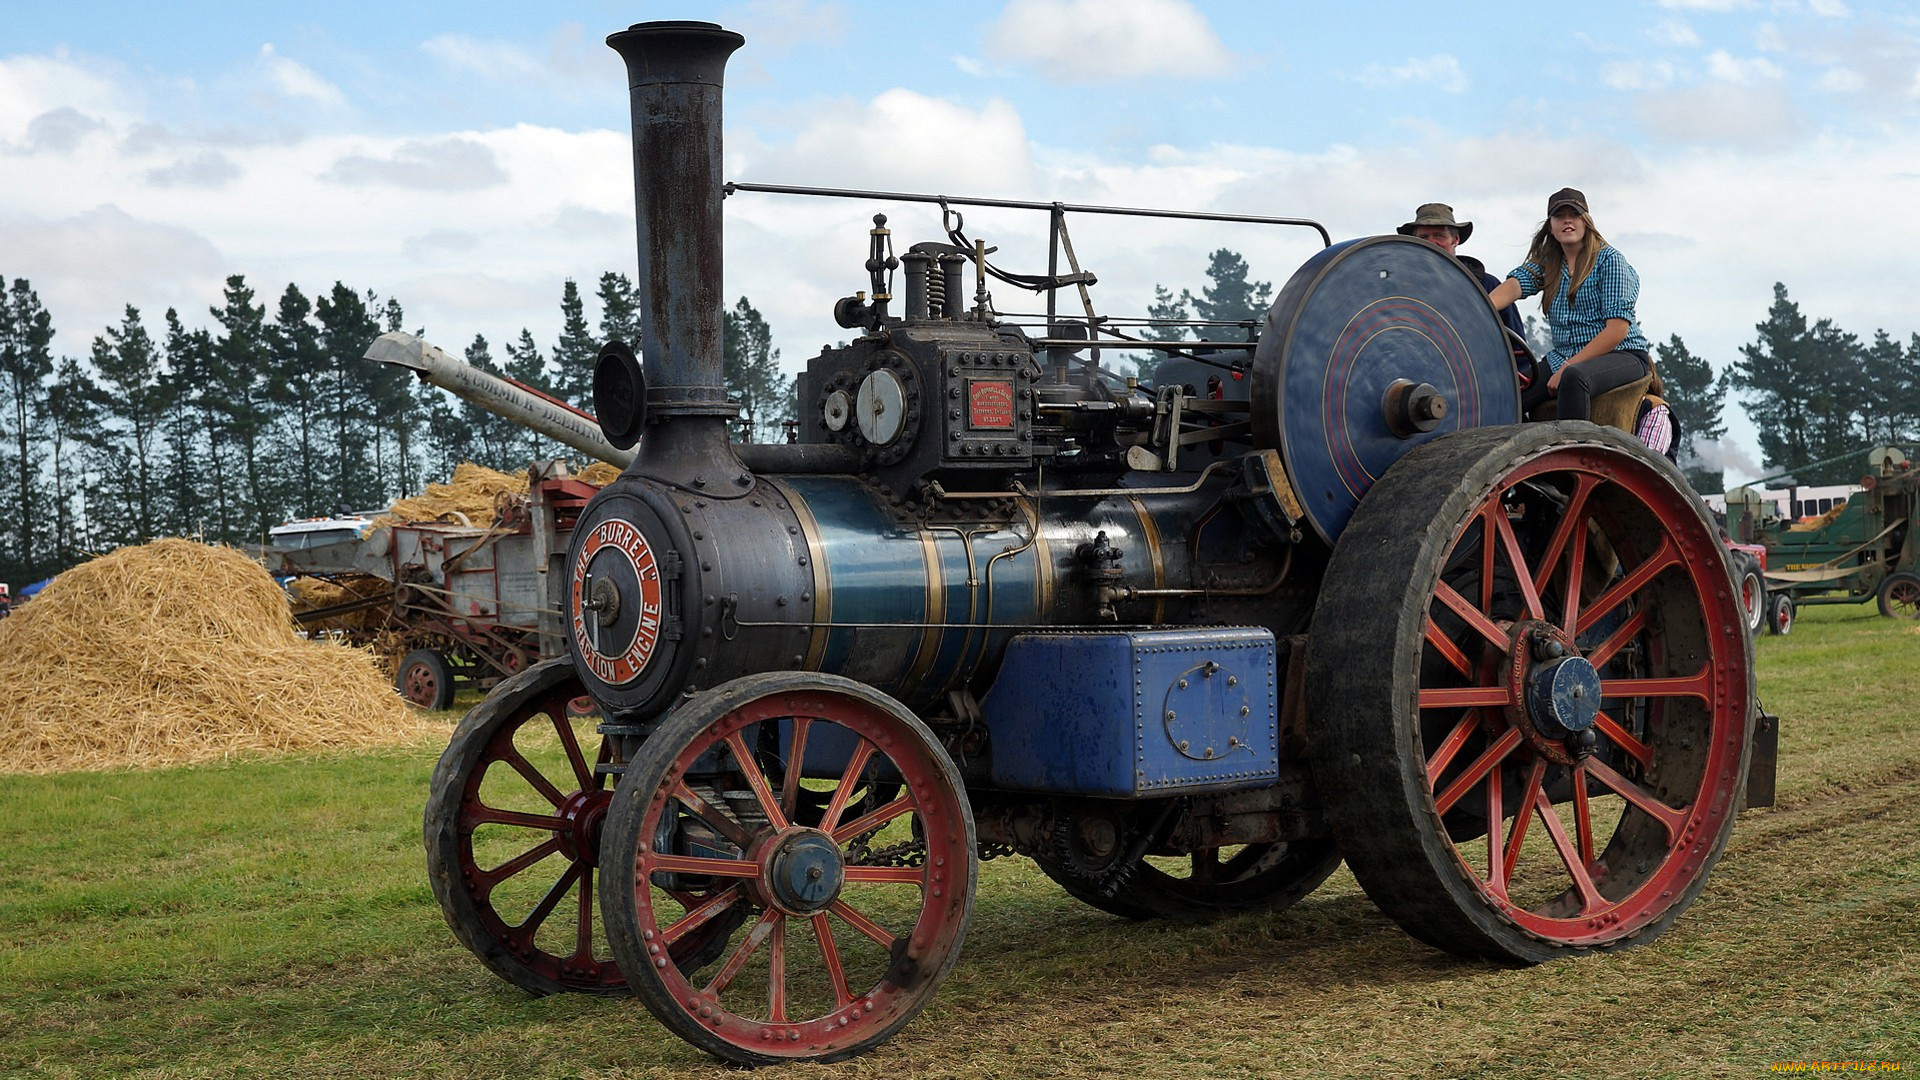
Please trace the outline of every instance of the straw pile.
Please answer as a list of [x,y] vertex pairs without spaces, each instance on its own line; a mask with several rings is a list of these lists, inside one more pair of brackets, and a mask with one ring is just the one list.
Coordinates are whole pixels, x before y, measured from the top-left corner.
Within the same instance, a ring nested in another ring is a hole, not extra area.
[[284,595],[264,569],[236,551],[179,539],[123,548],[65,572],[0,626],[0,772],[37,774],[186,764],[258,752],[379,745],[412,740],[428,731],[390,687],[367,652],[296,636]]
[[620,468],[610,463],[595,460],[575,474],[578,479],[598,487],[605,487],[621,474]]
[[496,502],[501,492],[526,493],[529,484],[525,475],[511,475],[466,461],[456,467],[448,483],[430,483],[423,494],[395,502],[387,513],[376,520],[376,524],[435,521],[444,515],[462,514],[475,527],[488,528],[494,523]]

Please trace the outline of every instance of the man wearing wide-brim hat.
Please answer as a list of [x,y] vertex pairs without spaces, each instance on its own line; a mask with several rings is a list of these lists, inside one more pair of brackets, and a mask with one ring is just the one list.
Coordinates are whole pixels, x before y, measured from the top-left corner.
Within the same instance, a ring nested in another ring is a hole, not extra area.
[[[1500,280],[1489,274],[1478,259],[1457,253],[1457,247],[1469,238],[1473,230],[1473,223],[1457,221],[1451,205],[1436,202],[1423,204],[1416,210],[1413,220],[1400,225],[1396,230],[1399,234],[1418,238],[1434,244],[1457,259],[1477,277],[1485,291],[1490,293],[1500,285]],[[1500,313],[1503,323],[1524,341],[1525,331],[1519,314],[1510,306]]]

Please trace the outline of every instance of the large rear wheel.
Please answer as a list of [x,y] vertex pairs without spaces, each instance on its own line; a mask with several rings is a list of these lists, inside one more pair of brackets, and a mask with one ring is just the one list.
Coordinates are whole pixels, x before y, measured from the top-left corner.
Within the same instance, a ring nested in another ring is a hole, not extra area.
[[1716,534],[1677,472],[1635,442],[1592,425],[1568,423],[1481,429],[1452,435],[1406,455],[1370,492],[1335,550],[1314,615],[1307,686],[1315,730],[1315,775],[1349,865],[1371,898],[1417,938],[1452,952],[1528,962],[1648,941],[1698,896],[1728,836],[1746,779],[1753,697],[1751,643]]
[[[956,959],[970,911],[975,879],[975,829],[958,773],[929,730],[900,703],[858,682],[831,675],[776,671],[739,679],[698,695],[664,719],[636,756],[609,807],[602,906],[613,950],[647,1008],[674,1033],[718,1057],[748,1065],[797,1060],[834,1061],[860,1054],[890,1037],[924,1007]],[[716,937],[691,964],[685,943],[704,934]]]

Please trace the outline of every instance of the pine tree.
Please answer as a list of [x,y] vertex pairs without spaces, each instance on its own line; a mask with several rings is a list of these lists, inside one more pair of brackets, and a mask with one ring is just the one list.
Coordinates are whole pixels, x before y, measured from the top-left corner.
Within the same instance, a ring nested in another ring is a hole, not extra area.
[[138,543],[158,534],[159,496],[157,441],[167,408],[161,353],[144,327],[138,308],[126,304],[122,323],[94,340],[90,359],[97,376],[99,414],[104,422],[94,429],[90,442],[101,456],[102,485],[97,516],[102,540],[111,546]]
[[166,332],[163,345],[166,362],[163,376],[167,413],[164,422],[163,500],[162,523],[166,535],[193,536],[206,532],[209,509],[221,487],[215,478],[219,460],[204,393],[211,364],[211,336],[204,330],[187,331],[174,308],[165,313]]
[[374,399],[372,383],[382,365],[367,363],[362,356],[381,330],[363,295],[336,281],[329,294],[316,302],[316,317],[320,325],[320,343],[326,357],[327,431],[330,444],[329,459],[322,470],[323,488],[332,504],[328,509],[340,511],[377,508],[387,503],[372,464],[371,450],[380,437],[373,416]]
[[240,274],[227,277],[222,306],[209,311],[225,333],[215,339],[215,353],[211,384],[218,414],[218,423],[235,452],[240,484],[238,509],[230,518],[222,518],[218,539],[231,542],[247,539],[263,541],[268,529],[285,516],[278,497],[277,469],[271,453],[271,430],[276,417],[268,392],[267,371],[271,348],[267,335],[264,306],[253,304],[255,294]]
[[[1164,285],[1156,283],[1154,300],[1147,307],[1148,325],[1141,335],[1145,340],[1165,342],[1185,341],[1191,337],[1191,329],[1187,324],[1191,317],[1186,294],[1176,295]],[[1129,357],[1139,378],[1149,381],[1167,354],[1156,350],[1135,354]]]
[[[508,360],[503,370],[508,378],[556,398],[544,356],[528,329],[523,327],[517,342],[506,345]],[[529,429],[521,428],[512,443],[514,456],[522,457],[514,471],[558,455],[560,448],[555,442]]]
[[1665,397],[1674,414],[1683,440],[1678,457],[1682,471],[1697,492],[1718,492],[1724,489],[1724,476],[1717,452],[1719,443],[1726,435],[1726,425],[1722,417],[1728,385],[1727,375],[1716,377],[1710,363],[1690,352],[1679,335],[1673,334],[1667,342],[1656,347],[1658,369],[1666,390]]
[[602,274],[597,289],[597,296],[603,306],[599,326],[602,341],[618,340],[628,344],[637,354],[640,350],[642,330],[638,294],[631,280],[625,274],[608,271]]
[[99,394],[89,375],[74,357],[63,357],[52,383],[48,385],[41,405],[49,438],[53,484],[51,498],[53,529],[50,557],[44,570],[63,568],[77,562],[91,545],[86,527],[84,505],[84,469],[81,460],[86,438],[97,426],[97,403]]
[[[1249,281],[1249,266],[1240,255],[1223,247],[1213,252],[1206,272],[1210,282],[1199,296],[1183,290],[1182,301],[1191,306],[1197,318],[1207,322],[1248,324],[1248,332],[1256,332],[1273,300],[1270,282]],[[1215,327],[1203,331],[1203,336],[1222,336],[1225,328]]]
[[1866,441],[1873,445],[1896,445],[1911,439],[1915,429],[1916,375],[1901,346],[1882,328],[1876,331],[1872,344],[1862,351],[1862,377],[1869,390],[1862,397],[1861,413]]
[[1756,324],[1757,340],[1740,348],[1742,359],[1731,368],[1732,386],[1746,392],[1742,398],[1755,425],[1765,463],[1776,468],[1793,468],[1815,460],[1811,443],[1809,405],[1814,381],[1804,362],[1808,325],[1797,304],[1789,300],[1785,284],[1774,284],[1774,301],[1764,322]]
[[[520,443],[520,425],[469,402],[462,402],[462,416],[465,425],[472,434],[473,460],[496,470],[510,472],[524,468],[527,462],[517,460],[516,448]],[[497,376],[504,374],[491,357],[489,345],[484,336],[477,334],[465,351],[465,360],[476,369]]]
[[724,379],[729,396],[741,404],[741,422],[746,442],[774,442],[785,423],[793,418],[793,381],[782,374],[779,365],[779,350],[773,348],[770,327],[743,295],[732,310],[725,312],[723,331]]
[[561,305],[563,328],[552,355],[552,365],[554,372],[554,396],[580,409],[591,411],[592,379],[598,348],[584,314],[582,298],[575,281],[569,277],[564,284]]
[[321,328],[312,321],[313,306],[297,287],[290,283],[278,302],[275,319],[268,331],[271,348],[271,398],[285,417],[285,455],[294,470],[289,493],[295,517],[321,516],[330,501],[324,496],[321,447],[325,414],[328,360],[321,342]]
[[45,552],[40,550],[39,524],[43,499],[37,484],[41,458],[34,440],[38,404],[43,395],[43,382],[53,371],[51,344],[54,334],[51,318],[26,278],[15,279],[0,308],[0,387],[13,438],[10,480],[16,481],[0,535],[5,541],[0,561],[10,576],[35,577],[50,565]]

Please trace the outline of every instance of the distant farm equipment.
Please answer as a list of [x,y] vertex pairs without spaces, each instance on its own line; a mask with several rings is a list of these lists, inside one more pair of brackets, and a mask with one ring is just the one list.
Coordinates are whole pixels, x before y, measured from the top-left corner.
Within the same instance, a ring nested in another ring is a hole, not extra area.
[[1855,603],[1873,597],[1884,616],[1920,620],[1920,554],[1914,549],[1913,530],[1920,476],[1902,450],[1884,446],[1868,453],[1868,473],[1861,478],[1859,495],[1828,506],[1824,513],[1799,523],[1778,515],[1775,503],[1754,487],[1737,488],[1725,494],[1729,529],[1736,540],[1764,548],[1767,626],[1772,633],[1789,633],[1797,605]]

